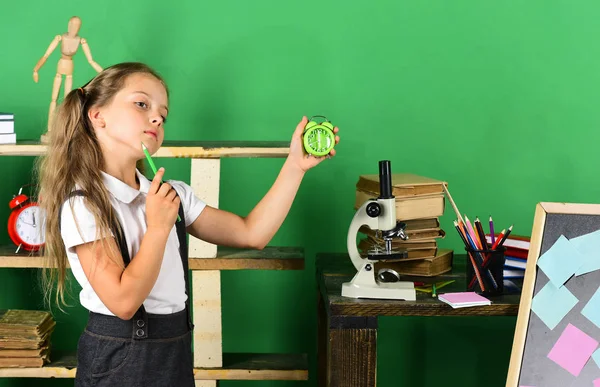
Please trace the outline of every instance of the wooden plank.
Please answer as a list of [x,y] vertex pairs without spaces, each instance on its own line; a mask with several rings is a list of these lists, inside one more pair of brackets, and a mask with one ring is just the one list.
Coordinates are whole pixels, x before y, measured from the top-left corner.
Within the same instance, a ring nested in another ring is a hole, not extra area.
[[541,202],[539,204],[546,213],[563,214],[569,214],[592,215],[600,215],[600,206],[597,204],[564,203],[549,202]]
[[0,368],[0,377],[48,378],[75,378],[77,358],[75,353],[58,353],[54,354],[51,351],[50,356],[51,362],[44,367],[30,368]]
[[328,361],[330,365],[328,378],[326,386],[331,387],[376,387],[376,364],[377,354],[376,349],[377,333],[377,329],[363,329],[357,328],[343,329],[330,329],[329,334],[329,342]]
[[[279,158],[286,157],[289,152],[289,142],[232,141],[226,142],[170,141],[165,141],[154,157],[179,158],[201,158],[216,159],[228,157],[242,157],[249,158],[253,157],[270,158]],[[0,145],[0,155],[11,156],[38,156],[46,153],[46,145],[42,144],[38,141],[25,141],[17,141],[17,144],[4,144]]]
[[[221,283],[220,271],[216,270],[202,271],[194,270],[192,274],[192,305],[193,321],[195,328],[193,333],[194,367],[222,367],[222,361]],[[218,208],[219,202],[220,174],[220,160],[192,159],[191,164],[191,178],[190,185],[198,197],[210,206]],[[198,239],[190,235],[189,240],[189,257],[206,257],[213,258],[217,256],[217,246]],[[203,381],[196,381],[196,387],[217,387],[217,382]]]
[[329,348],[329,335],[328,314],[323,299],[319,293],[317,293],[317,344],[317,385],[320,387],[327,387],[328,381],[329,356],[328,352]]
[[258,354],[232,353],[223,355],[223,367],[219,368],[197,368],[194,370],[196,379],[216,380],[293,380],[297,381],[304,380],[308,380],[308,364],[306,355],[286,354]]
[[[537,262],[540,255],[547,212],[546,206],[542,203],[537,205],[534,217],[534,221],[524,280],[522,288],[522,294],[519,311],[516,324],[507,377],[506,386],[517,386],[519,379],[522,364],[522,360],[530,314],[531,307],[537,271]],[[561,208],[552,208],[560,213]]]
[[[263,250],[241,249],[236,249],[220,247],[218,249],[216,258],[197,258],[191,257],[189,260],[189,266],[190,270],[300,270],[304,269],[304,249],[297,247],[289,247],[267,246]],[[44,268],[44,263],[41,257],[31,255],[26,252],[21,251],[17,254],[15,254],[16,247],[11,245],[0,246],[0,268]]]
[[[308,380],[308,362],[305,354],[254,354],[237,353],[223,355],[223,367],[203,368],[194,368],[195,379],[200,381],[229,380]],[[68,353],[56,357],[54,361],[44,367],[36,368],[0,368],[0,377],[29,378],[74,378],[76,371],[76,354]]]
[[190,270],[242,270],[246,269],[265,270],[304,270],[304,249],[295,247],[282,247],[268,246],[262,250],[242,249],[238,249],[219,247],[216,258],[190,258]]

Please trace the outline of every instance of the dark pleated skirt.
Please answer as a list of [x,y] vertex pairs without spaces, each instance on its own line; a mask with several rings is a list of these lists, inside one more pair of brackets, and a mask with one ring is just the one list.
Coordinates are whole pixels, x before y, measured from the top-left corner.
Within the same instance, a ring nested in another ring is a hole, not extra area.
[[78,363],[75,381],[75,387],[102,387],[119,385],[133,387],[175,386],[194,387],[193,366],[191,347],[191,332],[188,326],[186,310],[174,314],[164,315],[147,314],[147,322],[143,320],[123,320],[119,318],[90,312],[88,323],[79,340],[77,358]]

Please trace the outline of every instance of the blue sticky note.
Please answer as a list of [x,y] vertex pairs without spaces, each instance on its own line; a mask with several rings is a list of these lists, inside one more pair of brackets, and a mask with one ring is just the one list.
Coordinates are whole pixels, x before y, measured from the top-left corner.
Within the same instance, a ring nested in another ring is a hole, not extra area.
[[539,258],[537,264],[555,286],[559,288],[581,267],[584,262],[584,257],[569,241],[564,235],[561,235],[551,248]]
[[579,301],[564,285],[559,288],[557,288],[550,280],[535,296],[532,301],[532,310],[552,331],[560,322]]
[[592,322],[600,329],[600,286],[582,310],[581,313]]
[[593,353],[592,357],[598,367],[600,367],[600,348]]
[[597,270],[600,270],[600,230],[587,234],[568,240],[584,257],[584,264],[574,273],[578,276]]

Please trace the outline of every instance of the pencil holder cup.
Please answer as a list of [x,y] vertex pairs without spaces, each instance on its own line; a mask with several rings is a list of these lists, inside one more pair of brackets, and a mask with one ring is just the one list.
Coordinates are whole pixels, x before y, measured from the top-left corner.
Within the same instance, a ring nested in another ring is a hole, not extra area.
[[[470,248],[466,248],[467,254],[467,279],[467,291],[474,292],[486,296],[502,295],[504,290],[503,284],[504,280],[503,273],[505,261],[505,247],[500,247],[494,250],[487,249],[483,250],[475,250]],[[475,263],[477,271],[473,268]]]

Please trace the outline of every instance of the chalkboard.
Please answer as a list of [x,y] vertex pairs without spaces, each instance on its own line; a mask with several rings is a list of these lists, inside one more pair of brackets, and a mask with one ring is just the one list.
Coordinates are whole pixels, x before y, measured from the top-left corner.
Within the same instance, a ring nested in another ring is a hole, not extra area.
[[[600,329],[589,316],[591,308],[597,298],[584,309],[600,287],[600,270],[593,270],[584,274],[576,273],[569,277],[563,285],[568,291],[561,288],[553,272],[545,266],[550,256],[563,256],[580,263],[580,257],[587,257],[588,261],[595,260],[600,261],[600,249],[593,248],[588,244],[587,254],[579,254],[584,248],[580,246],[573,254],[554,254],[562,246],[573,247],[578,240],[587,240],[600,229],[600,204],[539,203],[536,208],[530,246],[507,379],[506,387],[530,386],[535,387],[595,387],[594,380],[600,381],[600,368],[593,357],[585,358],[600,347],[595,347],[594,342],[600,342]],[[539,292],[547,285],[553,292],[559,289],[567,293],[567,298],[562,298],[562,303],[558,301],[559,297],[554,293],[545,300],[552,300],[556,305],[546,302],[548,313],[541,313],[543,298]],[[540,317],[555,313],[561,309],[567,311],[565,317],[554,317],[554,323],[548,323],[549,319]],[[576,344],[579,337],[584,344]],[[566,349],[571,346],[571,356]],[[565,308],[565,299],[569,300]]]

